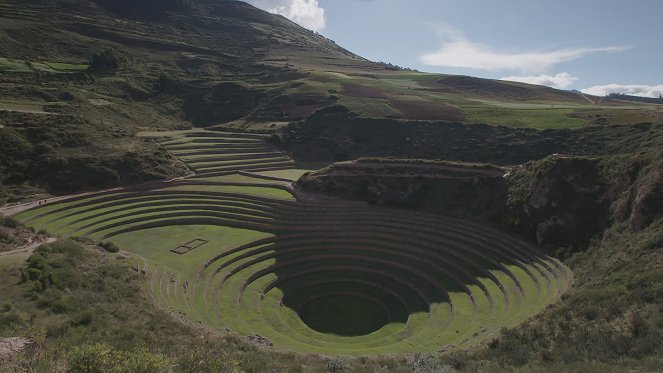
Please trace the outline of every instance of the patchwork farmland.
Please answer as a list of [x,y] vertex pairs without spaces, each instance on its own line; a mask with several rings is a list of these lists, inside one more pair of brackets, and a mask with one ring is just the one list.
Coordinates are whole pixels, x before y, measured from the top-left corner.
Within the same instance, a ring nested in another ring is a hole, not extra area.
[[382,208],[309,194],[293,189],[292,182],[304,172],[289,157],[264,141],[263,135],[197,130],[146,134],[159,137],[160,143],[192,171],[188,177],[67,199],[20,213],[17,217],[29,225],[62,237],[79,237],[116,243],[146,277],[148,290],[162,307],[209,327],[254,336],[280,348],[328,354],[374,354],[428,351],[470,346],[497,334],[501,328],[522,322],[559,298],[570,286],[572,275],[567,267],[528,244],[496,230],[464,221],[409,211]]

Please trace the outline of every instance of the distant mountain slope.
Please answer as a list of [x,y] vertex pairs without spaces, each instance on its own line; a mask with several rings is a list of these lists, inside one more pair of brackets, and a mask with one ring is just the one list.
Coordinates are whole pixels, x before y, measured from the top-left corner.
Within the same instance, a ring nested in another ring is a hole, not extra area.
[[[113,93],[132,97],[125,105],[134,106],[137,99],[170,108],[168,120],[157,107],[141,107],[163,122],[182,121],[206,126],[244,120],[235,126],[245,126],[249,122],[260,122],[252,128],[274,128],[273,122],[283,123],[307,118],[315,111],[335,104],[344,106],[363,117],[450,121],[497,124],[519,127],[552,128],[578,127],[587,124],[624,124],[663,120],[663,113],[646,105],[588,98],[577,93],[526,84],[468,77],[401,71],[389,65],[370,62],[344,49],[325,37],[308,30],[281,16],[268,13],[243,2],[223,0],[26,0],[6,0],[0,4],[0,71],[23,74],[7,78],[9,84],[21,84],[26,73],[37,72],[53,86],[53,73],[92,73],[105,80],[94,80],[102,94],[108,94],[108,83],[114,84]],[[90,57],[110,48],[120,61],[112,64],[117,68],[85,70]],[[1,98],[24,102],[39,99],[20,94]],[[221,90],[216,88],[219,82],[233,82],[234,88],[226,84]],[[247,102],[238,109],[234,103],[239,100]],[[58,69],[71,66],[78,67],[71,70]],[[216,115],[225,110],[229,115]],[[132,118],[135,123],[145,119]]]
[[228,62],[238,61],[261,62],[285,53],[306,51],[303,56],[343,59],[359,62],[363,60],[323,37],[307,30],[281,16],[270,14],[243,2],[236,1],[130,0],[93,0],[83,1],[61,0],[50,1],[34,0],[22,1],[10,0],[1,5],[2,17],[12,21],[3,22],[2,45],[0,52],[3,57],[19,59],[52,58],[56,56],[86,60],[91,52],[99,50],[100,45],[121,47],[154,58],[159,54],[177,56],[174,62],[185,57],[177,53],[191,53],[188,58],[213,58]]
[[[339,108],[362,120],[378,120],[375,134],[388,133],[396,122],[399,137],[412,138],[407,120],[425,125],[484,124],[541,129],[560,129],[609,124],[663,123],[663,111],[660,106],[587,97],[575,93],[519,83],[399,70],[390,65],[371,62],[348,51],[326,38],[303,28],[282,16],[271,14],[240,1],[208,0],[0,0],[0,128],[16,145],[5,158],[0,182],[13,185],[28,181],[44,186],[56,164],[69,175],[65,190],[87,187],[97,188],[175,175],[179,172],[165,152],[157,152],[156,146],[134,136],[141,130],[185,129],[193,126],[265,132],[273,132]],[[81,180],[81,170],[93,170],[94,180]],[[450,145],[431,154],[450,154],[456,145]],[[464,131],[458,131],[446,143],[453,144]],[[492,154],[485,149],[475,148],[491,161]],[[133,159],[137,165],[131,169],[121,163]],[[346,146],[341,141],[323,152]],[[307,132],[307,139],[320,138],[320,134]],[[348,139],[364,147],[362,138]],[[392,151],[383,144],[379,154]],[[510,128],[500,129],[509,138]],[[458,139],[463,145],[472,139]],[[299,141],[295,136],[286,135],[290,140]],[[141,168],[151,166],[160,172]],[[298,149],[312,144],[299,144]],[[348,125],[349,121],[332,126]]]

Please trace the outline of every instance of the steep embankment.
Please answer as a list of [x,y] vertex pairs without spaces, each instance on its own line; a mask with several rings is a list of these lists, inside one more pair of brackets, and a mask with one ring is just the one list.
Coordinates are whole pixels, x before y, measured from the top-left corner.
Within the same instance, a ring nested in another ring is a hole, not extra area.
[[382,157],[440,159],[469,162],[479,162],[506,165],[513,165],[544,158],[555,153],[570,155],[601,156],[663,147],[663,124],[645,123],[624,126],[620,125],[592,126],[573,129],[552,129],[541,131],[533,129],[453,122],[407,121],[391,119],[368,119],[359,117],[344,107],[336,106],[316,113],[304,121],[294,122],[273,137],[272,141],[289,151],[296,160],[304,159],[319,161],[341,161],[363,157]]
[[494,166],[436,161],[369,159],[337,163],[323,170],[306,174],[296,184],[307,191],[327,193],[364,200],[380,205],[406,207],[435,213],[479,220],[512,230],[539,244],[554,248],[561,247],[585,248],[591,239],[613,224],[625,223],[634,231],[642,230],[662,215],[663,164],[656,152],[631,156],[627,155],[601,158],[575,157],[557,155],[515,167],[499,168]]

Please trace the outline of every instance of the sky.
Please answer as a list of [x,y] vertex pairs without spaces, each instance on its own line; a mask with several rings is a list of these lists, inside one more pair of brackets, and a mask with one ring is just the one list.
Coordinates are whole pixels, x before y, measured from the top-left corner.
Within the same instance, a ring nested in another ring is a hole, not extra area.
[[468,75],[486,78],[511,80],[550,86],[561,89],[575,89],[601,96],[612,92],[654,97],[663,93],[663,0],[352,0],[247,0],[261,9],[282,15],[309,29],[319,32],[352,52],[374,61],[382,61],[427,72]]

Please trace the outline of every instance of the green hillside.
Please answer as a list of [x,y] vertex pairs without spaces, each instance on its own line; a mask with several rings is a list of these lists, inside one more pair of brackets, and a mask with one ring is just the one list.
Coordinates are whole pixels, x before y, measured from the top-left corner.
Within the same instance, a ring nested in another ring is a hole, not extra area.
[[[364,59],[320,35],[238,0],[3,0],[0,5],[0,212],[0,222],[0,371],[171,372],[278,372],[625,371],[656,371],[662,359],[661,276],[663,105],[606,98],[520,83],[412,71]],[[14,351],[12,337],[28,345]]]

